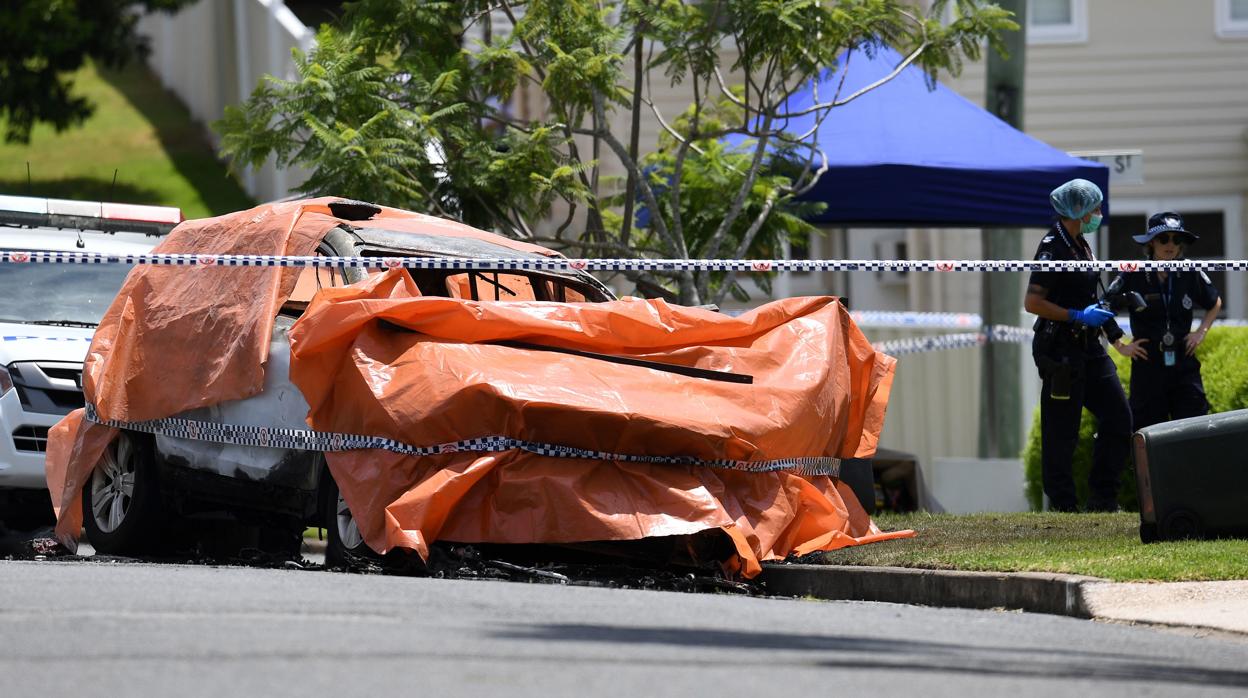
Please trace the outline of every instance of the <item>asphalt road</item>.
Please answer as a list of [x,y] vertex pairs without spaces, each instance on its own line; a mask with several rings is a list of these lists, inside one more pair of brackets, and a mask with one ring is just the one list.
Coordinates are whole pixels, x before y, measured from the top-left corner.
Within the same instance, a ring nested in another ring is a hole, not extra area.
[[76,561],[24,562],[0,561],[0,696],[250,696],[541,695],[897,695],[1114,695],[1243,694],[1248,688],[1248,643],[1052,616],[847,602],[826,602],[481,581],[454,581],[312,571]]

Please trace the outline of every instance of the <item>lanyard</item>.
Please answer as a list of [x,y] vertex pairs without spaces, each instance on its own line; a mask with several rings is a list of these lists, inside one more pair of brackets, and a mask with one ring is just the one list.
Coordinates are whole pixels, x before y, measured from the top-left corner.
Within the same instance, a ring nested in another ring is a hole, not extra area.
[[1085,259],[1089,261],[1096,261],[1095,255],[1086,239],[1080,238],[1081,244],[1076,243],[1069,235],[1060,221],[1055,225],[1063,241],[1071,250],[1076,259]]
[[1171,300],[1173,297],[1173,283],[1176,272],[1171,271],[1167,273],[1166,282],[1166,288],[1164,292],[1159,288],[1159,290],[1163,303],[1163,310],[1165,317],[1165,333],[1162,338],[1164,349],[1169,351],[1174,342],[1175,338],[1172,329],[1171,306]]

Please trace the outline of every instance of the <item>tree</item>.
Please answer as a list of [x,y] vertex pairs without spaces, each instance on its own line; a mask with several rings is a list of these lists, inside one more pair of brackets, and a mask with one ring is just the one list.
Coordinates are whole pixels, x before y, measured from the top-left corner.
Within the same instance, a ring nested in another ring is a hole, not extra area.
[[175,10],[195,0],[28,0],[23,2],[7,2],[0,5],[0,116],[5,119],[5,137],[8,142],[28,142],[31,129],[36,122],[51,123],[58,132],[79,124],[92,114],[93,107],[84,97],[72,95],[73,83],[66,75],[80,68],[89,57],[108,67],[120,67],[137,55],[143,55],[147,49],[146,41],[135,30],[141,10]]
[[[563,247],[576,256],[687,258],[774,256],[786,238],[801,240],[814,230],[800,218],[812,205],[798,203],[824,170],[825,158],[810,134],[785,131],[786,99],[826,70],[848,70],[837,59],[847,47],[893,45],[933,80],[939,70],[959,71],[964,58],[978,59],[984,40],[999,48],[998,31],[1016,28],[1008,13],[978,0],[936,0],[926,13],[898,0],[493,0],[360,0],[349,5],[341,26],[324,26],[310,55],[296,54],[297,80],[268,79],[219,123],[224,153],[240,163],[258,165],[275,155],[279,166],[302,165],[313,171],[302,191],[346,195],[446,215],[523,238]],[[728,295],[746,293],[732,274],[694,270],[629,274],[645,295],[669,295],[685,303],[720,302]],[[686,89],[691,101],[682,114],[664,114],[653,99],[654,83]],[[818,96],[817,103],[799,112],[822,118],[864,92]],[[541,97],[541,113],[517,117],[509,107],[518,89]],[[642,118],[656,118],[664,135],[651,149],[643,149],[639,136]]]

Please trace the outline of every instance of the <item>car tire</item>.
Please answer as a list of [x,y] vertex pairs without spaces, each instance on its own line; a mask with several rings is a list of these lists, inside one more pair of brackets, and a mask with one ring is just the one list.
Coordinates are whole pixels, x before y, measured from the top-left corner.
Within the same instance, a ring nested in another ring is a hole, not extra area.
[[325,472],[326,515],[324,525],[328,532],[328,537],[325,556],[325,563],[327,568],[350,568],[365,564],[374,564],[380,561],[380,556],[369,547],[364,541],[354,517],[342,497],[339,489],[331,475]]
[[83,515],[87,538],[97,552],[110,555],[139,556],[155,553],[165,531],[167,515],[162,504],[154,461],[154,444],[151,438],[122,430],[106,449],[83,488]]

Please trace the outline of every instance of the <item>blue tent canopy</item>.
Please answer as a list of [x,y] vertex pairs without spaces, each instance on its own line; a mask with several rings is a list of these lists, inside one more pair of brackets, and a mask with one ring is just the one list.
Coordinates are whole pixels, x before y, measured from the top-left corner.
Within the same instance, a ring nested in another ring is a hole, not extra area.
[[[843,106],[833,108],[817,131],[817,142],[829,158],[829,168],[803,200],[827,202],[828,208],[811,222],[875,225],[1046,227],[1054,218],[1048,194],[1060,184],[1077,177],[1095,182],[1106,195],[1106,217],[1108,213],[1108,167],[1076,158],[1023,133],[943,85],[929,91],[923,71],[910,65],[891,81]],[[879,47],[871,57],[860,48],[850,53],[840,97],[845,97],[891,73],[904,59],[889,47]],[[799,112],[815,103],[812,87],[790,97],[787,113]],[[829,73],[818,86],[819,101],[828,101],[836,91],[842,72]],[[815,125],[814,114],[788,120],[784,127],[790,133],[804,133]]]

